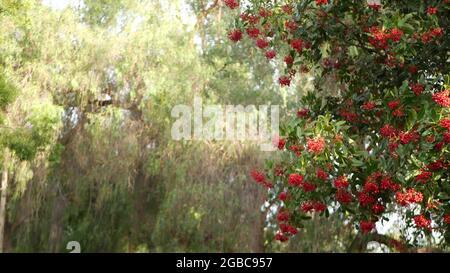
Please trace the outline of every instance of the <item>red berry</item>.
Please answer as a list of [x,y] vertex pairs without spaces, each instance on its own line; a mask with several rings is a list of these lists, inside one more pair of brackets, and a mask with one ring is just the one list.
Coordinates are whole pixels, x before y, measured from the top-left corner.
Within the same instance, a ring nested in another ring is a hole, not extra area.
[[285,192],[282,192],[280,193],[278,198],[280,199],[278,200],[285,201],[286,201],[288,196],[289,195]]
[[259,183],[263,183],[265,181],[265,177],[263,173],[256,170],[252,170],[250,174],[251,174],[252,178],[257,182]]
[[239,5],[239,3],[235,0],[224,0],[226,7],[227,5],[230,9],[234,9],[238,7]]
[[293,39],[291,42],[291,47],[298,52],[301,52],[302,50],[303,45],[303,41],[300,39]]
[[319,6],[328,4],[328,0],[316,0],[316,4]]
[[418,83],[414,84],[411,84],[409,85],[411,89],[417,97],[418,96],[424,91],[424,86],[422,84]]
[[293,8],[290,4],[286,4],[281,7],[284,13],[289,14],[287,15],[291,15],[293,12]]
[[294,173],[289,176],[288,183],[292,186],[301,186],[303,183],[304,177],[302,175]]
[[247,28],[246,31],[249,37],[254,38],[258,38],[259,34],[260,36],[260,31],[259,29],[254,27],[249,27],[251,28]]
[[292,56],[291,55],[287,55],[286,57],[285,55],[284,62],[288,65],[289,65],[293,64],[294,60]]
[[336,180],[335,178],[334,184],[336,188],[347,188],[349,185],[349,183],[346,177],[344,176],[339,176]]
[[381,214],[385,211],[385,207],[382,205],[378,203],[372,206],[372,212],[377,215]]
[[431,7],[431,6],[427,8],[427,14],[429,15],[433,15],[437,13],[438,11],[439,10],[435,7]]
[[375,223],[374,223],[371,221],[360,221],[360,227],[362,232],[364,233],[368,233],[372,231],[375,227]]
[[413,218],[416,225],[416,226],[420,228],[431,229],[431,220],[426,218],[424,215],[418,215]]
[[448,118],[444,118],[440,120],[439,125],[444,128],[448,130],[449,132],[450,130],[450,119]]
[[400,104],[400,101],[399,100],[396,100],[388,102],[388,107],[392,110],[396,109]]
[[276,57],[276,51],[274,50],[270,50],[266,52],[265,55],[267,59],[272,59]]
[[432,97],[433,101],[434,101],[438,104],[444,107],[450,107],[450,99],[449,94],[450,96],[450,90],[444,90],[444,91],[433,94]]
[[297,113],[297,117],[300,118],[304,118],[308,116],[309,112],[309,110],[307,109],[300,109],[302,110],[298,110]]
[[261,49],[267,48],[269,45],[269,43],[264,39],[261,38],[257,40],[256,43],[257,47]]
[[307,142],[308,151],[311,153],[318,154],[323,152],[325,148],[325,140],[323,137],[319,137],[315,139],[309,139]]
[[281,86],[290,86],[291,81],[289,77],[287,76],[282,76],[279,78],[279,82]]
[[368,7],[374,10],[375,11],[379,11],[381,9],[381,5],[376,3],[371,3],[373,4],[368,4]]
[[340,188],[337,192],[336,195],[336,200],[341,203],[343,204],[347,204],[351,202],[352,200],[352,195],[345,190]]
[[312,184],[307,182],[303,182],[301,185],[302,188],[304,192],[311,192],[315,190],[316,188],[316,186]]
[[368,101],[370,102],[367,102],[362,105],[362,109],[368,111],[373,110],[375,107],[376,106],[374,102]]
[[445,214],[447,215],[444,215],[443,219],[444,223],[448,224],[449,226],[450,224],[450,215],[449,214]]
[[318,178],[322,180],[327,180],[328,178],[328,173],[326,173],[323,169],[319,168],[318,167],[316,174],[317,178]]
[[419,175],[417,175],[415,179],[417,181],[415,182],[419,182],[423,184],[424,184],[430,180],[430,178],[431,178],[433,174],[430,172],[426,171],[422,171]]
[[231,41],[236,42],[240,41],[242,38],[242,32],[238,29],[234,29],[236,30],[232,30],[228,33],[228,37]]
[[396,135],[396,131],[394,127],[388,124],[385,125],[385,126],[380,129],[380,133],[383,137],[387,138],[394,137]]

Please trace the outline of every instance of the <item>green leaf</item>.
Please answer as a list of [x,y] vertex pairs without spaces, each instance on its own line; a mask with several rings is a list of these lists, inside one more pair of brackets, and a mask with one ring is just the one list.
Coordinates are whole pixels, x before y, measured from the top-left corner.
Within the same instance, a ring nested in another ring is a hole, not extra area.
[[347,49],[349,50],[349,55],[351,58],[355,58],[359,56],[359,52],[357,47],[355,46],[351,46]]
[[417,121],[417,113],[414,109],[410,109],[409,111],[408,109],[406,125],[407,130],[411,130],[413,128]]
[[361,161],[356,159],[352,159],[352,166],[356,167],[360,167],[364,165],[365,164]]
[[302,215],[299,217],[303,220],[308,220],[312,219],[312,217],[307,215]]

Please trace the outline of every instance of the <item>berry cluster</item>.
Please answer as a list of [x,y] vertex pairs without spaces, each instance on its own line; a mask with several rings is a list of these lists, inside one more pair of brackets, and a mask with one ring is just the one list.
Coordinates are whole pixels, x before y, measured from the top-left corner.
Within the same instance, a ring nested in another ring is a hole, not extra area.
[[[227,35],[233,43],[247,38],[272,65],[279,64],[284,69],[277,69],[277,82],[282,87],[294,86],[296,74],[312,72],[316,89],[301,98],[299,108],[274,142],[281,157],[275,166],[271,160],[265,173],[251,173],[255,181],[273,192],[277,202],[279,229],[275,239],[284,242],[297,233],[305,214],[325,214],[338,210],[363,233],[375,232],[377,222],[392,212],[410,211],[405,216],[405,220],[416,225],[418,232],[428,232],[436,228],[450,233],[450,205],[447,200],[448,192],[450,157],[450,91],[448,55],[448,36],[449,22],[446,16],[450,8],[450,0],[433,1],[432,5],[424,8],[421,0],[410,0],[416,4],[406,8],[396,4],[318,0],[314,1],[253,1],[241,5],[235,0],[224,0],[226,5],[237,13],[235,24]],[[396,249],[403,249],[406,245],[395,241]],[[335,88],[337,95],[330,96],[328,90]]]

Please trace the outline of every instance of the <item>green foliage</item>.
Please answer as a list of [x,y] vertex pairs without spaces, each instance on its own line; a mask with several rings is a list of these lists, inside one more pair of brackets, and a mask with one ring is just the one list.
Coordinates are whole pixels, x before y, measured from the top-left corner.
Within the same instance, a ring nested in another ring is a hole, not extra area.
[[29,130],[25,129],[19,129],[12,133],[7,134],[6,141],[7,145],[15,154],[20,160],[29,160],[33,159],[37,152],[36,145]]
[[44,149],[46,146],[51,144],[54,138],[55,132],[60,122],[60,113],[59,108],[49,105],[40,105],[34,110],[28,120],[30,128],[22,128],[14,130],[8,130],[5,135],[4,140],[6,146],[10,148],[20,160],[29,160],[33,159],[38,151]]
[[57,143],[57,144],[53,146],[50,152],[48,161],[53,168],[57,167],[61,164],[62,154],[65,148],[64,146],[59,143]]
[[30,1],[26,0],[2,0],[0,3],[0,14],[3,13],[13,14],[20,10],[20,9],[25,8],[30,4]]
[[61,107],[56,106],[52,104],[42,104],[40,105],[35,105],[31,112],[29,117],[27,120],[31,126],[31,134],[34,141],[38,147],[44,147],[53,143],[55,136],[55,132],[58,132],[58,130],[61,125],[61,120],[62,114]]
[[132,1],[126,1],[104,0],[83,0],[83,7],[81,10],[82,20],[87,23],[94,25],[103,26],[108,26],[117,23],[117,20],[120,15],[124,15],[126,11],[125,9],[129,6]]
[[5,76],[0,71],[0,110],[4,110],[7,105],[13,102],[17,95],[17,89],[7,82]]

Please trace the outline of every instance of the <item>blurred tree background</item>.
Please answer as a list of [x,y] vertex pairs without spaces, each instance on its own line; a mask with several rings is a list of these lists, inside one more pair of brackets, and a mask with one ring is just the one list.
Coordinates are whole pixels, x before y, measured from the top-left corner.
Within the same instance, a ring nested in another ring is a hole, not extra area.
[[66,245],[68,241],[80,241],[82,252],[344,252],[354,231],[335,217],[313,220],[296,240],[284,245],[274,242],[270,211],[264,212],[265,192],[248,178],[249,171],[273,153],[262,152],[255,143],[222,141],[175,141],[171,139],[171,109],[178,104],[192,105],[194,96],[201,96],[205,104],[259,105],[268,103],[282,105],[282,113],[296,105],[286,105],[287,97],[294,102],[307,88],[307,78],[290,91],[281,91],[272,76],[277,66],[267,66],[267,60],[250,47],[243,45],[241,50],[234,50],[226,35],[231,18],[225,14],[222,1],[210,0],[100,0],[85,0],[63,9],[55,9],[37,0],[0,0],[0,158],[2,165],[2,201],[5,207],[0,207],[2,246],[4,252],[67,252]]

